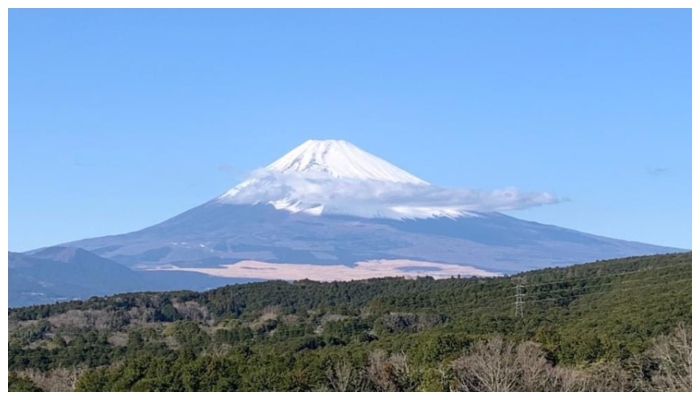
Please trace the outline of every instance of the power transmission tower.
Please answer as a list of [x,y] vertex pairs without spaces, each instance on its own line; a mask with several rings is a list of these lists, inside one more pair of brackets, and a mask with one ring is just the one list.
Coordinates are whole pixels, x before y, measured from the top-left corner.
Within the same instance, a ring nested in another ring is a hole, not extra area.
[[517,284],[515,288],[516,289],[515,302],[515,316],[518,317],[523,318],[523,310],[524,302],[523,300],[525,296],[523,292],[524,286],[522,283],[522,278],[518,278]]

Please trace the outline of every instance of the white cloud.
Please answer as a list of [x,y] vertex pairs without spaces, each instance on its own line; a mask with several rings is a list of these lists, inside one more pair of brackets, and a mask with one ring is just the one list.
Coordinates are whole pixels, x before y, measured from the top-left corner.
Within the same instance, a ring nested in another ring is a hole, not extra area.
[[557,203],[563,201],[551,193],[543,192],[524,192],[512,187],[488,191],[473,189],[456,189],[427,185],[411,184],[372,180],[346,179],[333,178],[323,173],[280,173],[262,169],[253,172],[249,179],[220,197],[220,201],[247,204],[274,202],[278,208],[284,208],[294,211],[308,210],[320,206],[324,206],[324,213],[348,214],[368,217],[379,216],[391,218],[418,217],[427,217],[432,215],[455,216],[472,212],[486,212],[516,210]]

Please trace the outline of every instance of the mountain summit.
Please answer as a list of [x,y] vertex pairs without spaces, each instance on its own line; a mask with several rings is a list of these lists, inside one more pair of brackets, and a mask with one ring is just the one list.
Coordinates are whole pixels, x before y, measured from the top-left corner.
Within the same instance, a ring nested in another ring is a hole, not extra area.
[[428,183],[380,158],[373,155],[344,140],[308,140],[266,167],[270,171],[282,173],[299,172],[318,172],[329,175],[334,178],[344,178],[366,180],[372,180],[423,185]]
[[444,200],[440,203],[440,197],[446,197],[444,191],[380,158],[375,156],[344,140],[308,140],[263,169],[254,172],[251,177],[217,198],[217,202],[233,204],[269,204],[279,210],[295,213],[300,212],[312,215],[348,215],[370,218],[402,219],[471,216],[470,209],[462,204],[452,204]]

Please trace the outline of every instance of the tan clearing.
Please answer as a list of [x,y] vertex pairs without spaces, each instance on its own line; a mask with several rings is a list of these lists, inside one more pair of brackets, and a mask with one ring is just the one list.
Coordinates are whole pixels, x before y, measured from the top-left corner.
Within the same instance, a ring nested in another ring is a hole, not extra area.
[[[454,264],[448,264],[403,259],[399,260],[370,260],[358,262],[352,267],[341,265],[320,265],[306,264],[272,263],[250,260],[246,260],[216,268],[160,267],[152,270],[198,272],[214,276],[232,278],[254,278],[270,280],[297,280],[308,279],[318,281],[344,281],[386,277],[408,277],[431,276],[437,279],[460,275],[465,276],[496,277],[502,274],[482,270],[474,267]],[[401,267],[426,267],[439,268],[439,270],[419,271],[401,271]]]

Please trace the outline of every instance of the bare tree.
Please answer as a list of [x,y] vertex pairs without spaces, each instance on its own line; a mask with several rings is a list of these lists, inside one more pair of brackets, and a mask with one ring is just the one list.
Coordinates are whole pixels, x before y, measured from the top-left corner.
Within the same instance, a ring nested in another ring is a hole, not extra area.
[[692,391],[692,332],[690,327],[684,324],[680,324],[671,334],[657,339],[652,346],[649,352],[650,357],[658,363],[658,370],[652,377],[652,384],[657,390],[664,391],[676,391],[687,392]]
[[194,301],[186,301],[188,302],[180,303],[176,302],[172,305],[178,312],[181,316],[185,317],[185,319],[193,321],[204,321],[209,318],[209,314],[207,308]]
[[45,391],[52,392],[68,392],[73,391],[78,380],[84,371],[83,368],[77,367],[64,368],[60,367],[49,371],[43,372],[36,370],[27,370],[19,371],[18,376],[19,376],[29,379]]
[[518,381],[519,390],[528,392],[553,390],[556,379],[553,368],[547,361],[541,348],[535,342],[522,342],[517,347],[515,351],[515,360],[517,367],[520,371],[520,377]]
[[519,373],[513,344],[499,337],[484,341],[474,344],[468,355],[457,359],[454,363],[457,381],[457,388],[461,391],[473,391],[506,392],[516,390]]
[[588,368],[580,376],[583,380],[580,390],[591,392],[622,392],[633,391],[632,380],[630,375],[618,361],[604,361],[593,365]]
[[327,377],[332,390],[338,392],[345,392],[350,391],[355,375],[353,367],[347,360],[335,363],[327,372]]
[[561,367],[556,367],[552,369],[553,375],[553,380],[551,384],[551,391],[572,392],[586,391],[586,389],[589,385],[589,374],[571,368]]
[[[453,363],[453,368],[457,382],[456,389],[462,391],[524,391],[528,392],[543,391],[575,391],[592,390],[597,382],[592,381],[593,374],[564,367],[554,367],[546,360],[544,351],[535,342],[524,342],[517,345],[498,337],[484,342],[478,342],[470,350],[466,356],[460,358]],[[619,375],[610,373],[611,378]],[[609,387],[618,387],[614,385]]]
[[214,357],[218,358],[222,358],[226,356],[230,351],[233,347],[229,344],[225,343],[219,343],[211,347],[211,349],[203,351],[205,355],[211,355]]
[[417,380],[413,379],[406,355],[404,354],[395,354],[388,358],[384,351],[380,350],[376,350],[369,354],[368,365],[366,371],[367,378],[373,385],[376,390],[390,392],[414,391],[418,386]]
[[394,391],[390,376],[390,372],[386,365],[386,353],[382,350],[374,350],[369,354],[368,361],[368,365],[366,369],[366,374],[367,378],[375,387],[378,391]]

